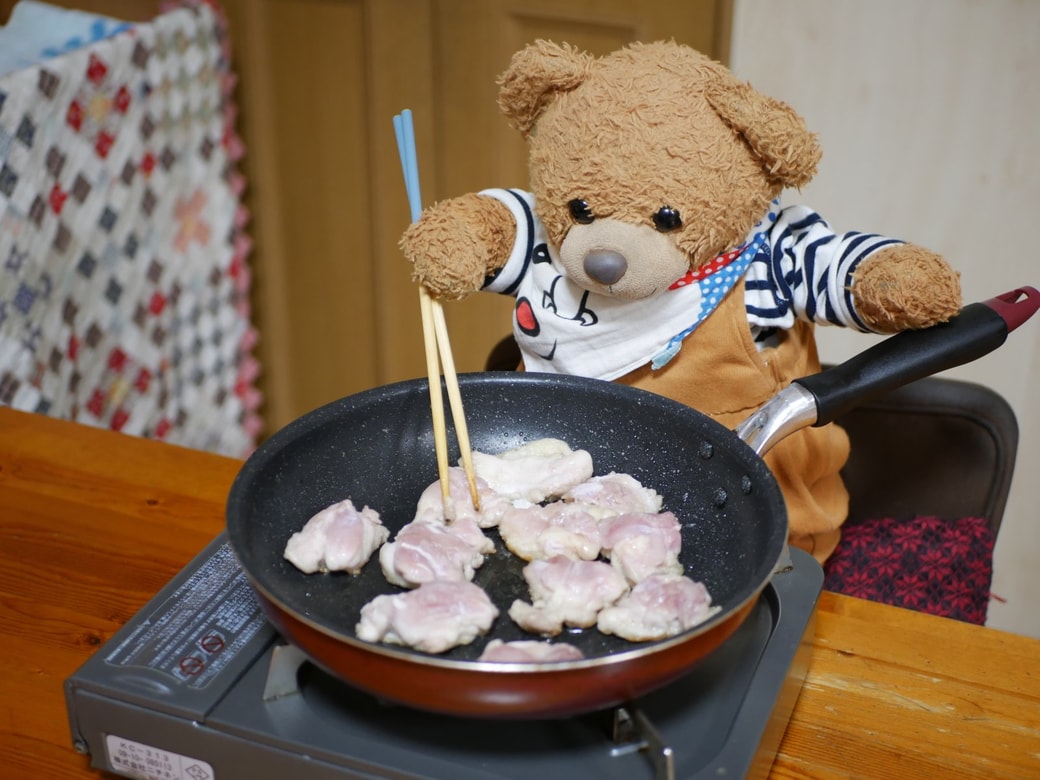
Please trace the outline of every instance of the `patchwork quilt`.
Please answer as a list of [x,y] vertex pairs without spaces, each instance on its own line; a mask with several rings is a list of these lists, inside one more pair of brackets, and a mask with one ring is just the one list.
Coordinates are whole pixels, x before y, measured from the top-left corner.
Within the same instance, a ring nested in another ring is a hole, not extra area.
[[233,456],[249,454],[260,431],[255,331],[250,319],[247,214],[240,200],[246,182],[236,167],[244,149],[235,133],[234,83],[225,21],[215,5],[195,3],[172,9],[146,24],[124,25],[93,19],[85,35],[0,71],[0,404]]

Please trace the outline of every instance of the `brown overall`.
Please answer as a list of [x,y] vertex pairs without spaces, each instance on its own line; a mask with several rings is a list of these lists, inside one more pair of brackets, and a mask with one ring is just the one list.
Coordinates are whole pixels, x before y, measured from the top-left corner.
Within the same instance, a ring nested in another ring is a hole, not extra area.
[[[780,345],[758,352],[752,340],[744,302],[744,286],[741,280],[714,312],[684,341],[681,350],[664,368],[653,370],[648,365],[616,380],[678,400],[706,414],[731,430],[794,379],[820,370],[812,324],[799,320],[791,330],[782,331]],[[848,509],[848,495],[839,473],[849,454],[849,440],[843,429],[832,424],[816,428],[806,428],[783,439],[764,458],[778,481],[788,509],[790,543],[809,552],[821,562],[825,561],[837,544]]]

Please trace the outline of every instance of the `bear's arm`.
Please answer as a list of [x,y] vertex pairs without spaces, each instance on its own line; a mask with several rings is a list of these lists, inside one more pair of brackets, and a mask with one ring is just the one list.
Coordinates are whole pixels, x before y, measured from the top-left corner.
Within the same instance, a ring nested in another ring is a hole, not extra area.
[[[902,240],[874,234],[853,231],[837,234],[820,215],[804,206],[791,206],[781,210],[776,220],[770,228],[768,249],[757,257],[748,272],[747,292],[749,318],[758,326],[790,328],[795,317],[822,325],[835,325],[852,328],[865,332],[886,332],[882,317],[874,312],[864,317],[854,293],[858,269],[869,267],[869,258],[900,257],[907,246]],[[882,301],[880,310],[887,311]]]

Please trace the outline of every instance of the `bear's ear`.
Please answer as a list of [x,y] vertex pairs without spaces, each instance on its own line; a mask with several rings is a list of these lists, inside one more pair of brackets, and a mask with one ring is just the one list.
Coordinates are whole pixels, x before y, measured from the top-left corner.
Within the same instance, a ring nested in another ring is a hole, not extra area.
[[567,44],[560,45],[547,41],[539,40],[514,54],[510,66],[498,79],[499,91],[498,105],[512,126],[526,138],[530,133],[540,115],[557,93],[573,89],[585,80],[589,65],[595,58]]
[[815,173],[822,153],[815,134],[809,132],[802,118],[787,104],[759,93],[747,83],[739,81],[727,70],[720,68],[718,77],[705,88],[706,98],[721,118],[744,138],[754,153],[762,162],[764,170],[771,179],[784,186],[799,187],[809,182]]

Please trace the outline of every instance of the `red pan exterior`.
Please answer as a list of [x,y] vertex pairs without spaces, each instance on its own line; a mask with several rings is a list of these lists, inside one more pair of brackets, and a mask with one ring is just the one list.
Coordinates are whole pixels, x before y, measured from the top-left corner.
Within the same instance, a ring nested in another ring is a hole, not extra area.
[[432,712],[471,717],[526,719],[567,717],[618,705],[657,689],[692,670],[697,663],[718,648],[738,629],[754,605],[754,599],[708,631],[656,652],[650,658],[638,655],[626,660],[569,668],[557,663],[557,670],[544,665],[537,671],[477,671],[456,666],[422,665],[406,657],[395,657],[344,642],[307,624],[265,598],[259,600],[270,621],[288,641],[304,650],[322,668],[341,679],[380,698]]
[[425,710],[474,718],[526,719],[561,718],[620,704],[644,695],[690,671],[702,659],[722,645],[744,621],[754,604],[753,600],[704,633],[654,653],[651,658],[640,655],[595,666],[550,669],[544,664],[540,671],[504,672],[475,671],[458,667],[423,666],[410,659],[370,651],[341,641],[303,622],[267,599],[260,599],[266,616],[288,641],[301,648],[326,671],[374,696]]

